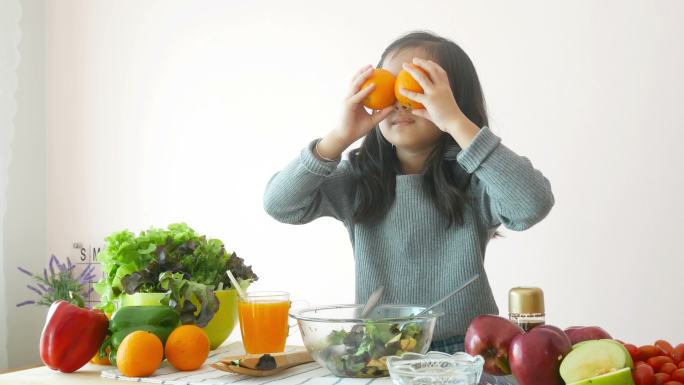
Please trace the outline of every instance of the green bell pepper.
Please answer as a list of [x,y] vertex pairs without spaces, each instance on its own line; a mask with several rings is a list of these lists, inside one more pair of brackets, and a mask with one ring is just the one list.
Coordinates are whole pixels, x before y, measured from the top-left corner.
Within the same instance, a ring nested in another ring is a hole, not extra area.
[[179,314],[173,309],[166,306],[125,306],[115,312],[109,324],[109,328],[110,334],[101,347],[100,354],[103,355],[107,347],[110,349],[109,358],[112,365],[116,365],[116,353],[124,338],[132,332],[140,330],[151,332],[158,336],[164,346],[168,337],[171,333],[179,324]]

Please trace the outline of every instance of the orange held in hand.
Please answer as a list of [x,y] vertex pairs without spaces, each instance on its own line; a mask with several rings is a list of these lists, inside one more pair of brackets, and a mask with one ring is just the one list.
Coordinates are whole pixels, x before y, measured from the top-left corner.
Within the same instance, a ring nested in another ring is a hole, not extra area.
[[[412,100],[400,93],[401,88],[411,91],[421,93],[425,91],[407,70],[403,69],[397,74],[394,91],[397,100],[401,105],[415,109],[422,109],[426,108],[422,104]],[[427,72],[415,64],[408,64],[413,68],[422,72],[425,76],[429,78],[429,76]]]
[[169,336],[166,342],[165,351],[168,362],[174,366],[177,370],[186,371],[196,370],[202,366],[208,356],[210,349],[210,345],[208,337],[202,329],[194,325],[184,325],[175,329]]
[[128,334],[123,340],[117,351],[116,360],[117,366],[119,370],[124,376],[131,377],[146,377],[152,374],[160,367],[164,353],[161,341],[156,335],[150,332],[139,330]]
[[394,91],[395,77],[390,71],[383,69],[375,69],[372,75],[365,81],[361,87],[361,89],[367,88],[371,83],[375,85],[375,89],[367,96],[363,103],[367,108],[375,110],[380,110],[390,106],[395,103],[395,95]]

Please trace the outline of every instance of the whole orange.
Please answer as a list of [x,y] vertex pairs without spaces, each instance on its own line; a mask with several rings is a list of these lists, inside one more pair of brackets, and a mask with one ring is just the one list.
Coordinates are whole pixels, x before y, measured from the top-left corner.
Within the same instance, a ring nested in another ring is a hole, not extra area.
[[175,329],[169,336],[166,342],[165,348],[165,352],[168,362],[174,366],[177,370],[186,371],[195,370],[201,367],[208,356],[210,349],[210,344],[209,339],[205,332],[200,328],[194,325],[184,325]]
[[124,338],[117,351],[116,360],[117,366],[119,370],[124,376],[131,377],[146,377],[154,373],[160,366],[163,359],[164,352],[161,340],[155,334],[145,331],[133,331]]
[[[400,88],[415,92],[422,93],[424,92],[423,88],[419,84],[407,70],[403,69],[397,74],[394,91],[397,100],[401,105],[415,109],[422,109],[426,108],[422,104],[408,98],[399,92]],[[418,70],[429,78],[428,73],[420,67],[414,64],[408,64],[412,67]]]
[[395,76],[390,71],[383,69],[374,69],[373,73],[363,84],[361,89],[368,87],[371,83],[375,84],[375,88],[364,100],[363,104],[370,109],[377,110],[381,110],[394,104],[396,99],[394,92]]

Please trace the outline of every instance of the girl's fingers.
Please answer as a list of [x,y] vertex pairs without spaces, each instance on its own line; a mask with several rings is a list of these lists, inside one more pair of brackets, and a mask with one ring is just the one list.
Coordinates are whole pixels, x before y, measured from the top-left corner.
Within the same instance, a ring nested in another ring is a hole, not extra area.
[[429,74],[430,78],[434,80],[439,79],[443,79],[446,72],[440,65],[433,61],[415,57],[413,59],[413,64],[417,65],[423,69]]
[[348,96],[349,97],[358,93],[361,87],[366,80],[370,77],[373,72],[374,68],[372,66],[368,66],[365,70],[359,73],[354,79],[351,86]]
[[362,102],[375,88],[375,84],[371,83],[369,86],[357,92],[350,97],[348,99],[349,103],[354,104],[358,104]]
[[374,126],[378,124],[383,120],[387,118],[392,112],[394,108],[394,106],[389,106],[382,110],[374,111],[373,112],[371,116],[371,120]]
[[413,114],[424,118],[432,121],[431,116],[427,110],[428,109],[414,109],[410,112]]
[[369,63],[358,70],[354,75],[351,80],[352,84],[356,79],[357,77],[372,67]]
[[418,70],[405,63],[402,64],[402,68],[409,72],[411,75],[419,84],[424,90],[430,89],[432,85],[432,82],[425,74]]
[[400,93],[410,99],[419,103],[424,104],[426,103],[427,99],[425,94],[411,91],[404,88],[400,88]]

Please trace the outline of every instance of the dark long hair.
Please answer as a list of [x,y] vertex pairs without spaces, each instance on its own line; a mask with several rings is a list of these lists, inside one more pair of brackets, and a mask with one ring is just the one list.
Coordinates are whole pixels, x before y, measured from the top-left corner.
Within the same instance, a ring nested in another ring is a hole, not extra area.
[[[400,171],[399,161],[391,144],[382,135],[377,125],[365,137],[360,147],[350,152],[349,159],[355,182],[357,198],[353,219],[356,223],[370,223],[379,219],[387,213],[395,198],[396,176]],[[456,101],[467,118],[480,127],[488,125],[488,121],[482,89],[475,69],[468,55],[454,42],[427,32],[412,32],[391,43],[381,55],[380,64],[391,54],[407,48],[421,48],[447,71],[450,85]],[[443,133],[427,161],[423,182],[437,209],[447,217],[449,226],[454,224],[462,225],[464,206],[468,200],[463,190],[468,181],[458,180],[453,167],[459,167],[452,158],[451,162],[445,159],[446,152],[458,151],[458,145],[449,134]]]

